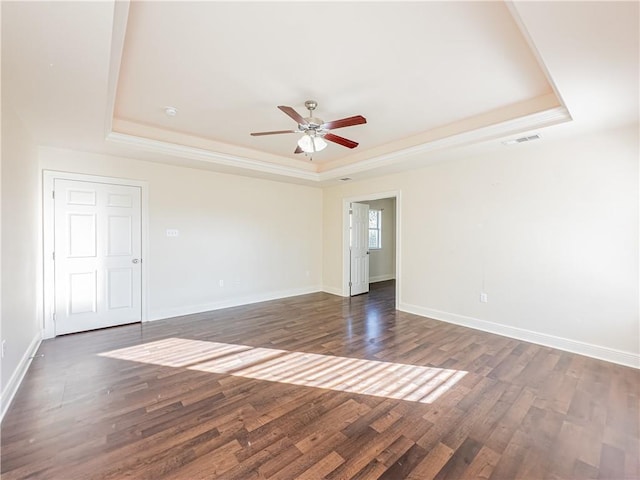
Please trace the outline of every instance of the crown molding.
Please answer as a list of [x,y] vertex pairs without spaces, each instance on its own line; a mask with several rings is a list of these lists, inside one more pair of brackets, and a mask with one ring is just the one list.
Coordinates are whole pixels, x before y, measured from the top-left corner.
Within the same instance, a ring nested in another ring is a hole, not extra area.
[[164,143],[184,146],[234,157],[242,158],[270,165],[276,165],[292,169],[318,173],[317,164],[287,157],[222,142],[186,133],[114,117],[112,131],[136,137],[159,141]]
[[114,2],[113,21],[108,76],[107,97],[104,126],[106,137],[113,131],[113,124],[118,80],[120,72],[121,65],[129,13],[130,0],[119,0]]
[[401,159],[405,160],[409,157],[440,150],[493,140],[535,129],[542,128],[573,120],[564,106],[560,106],[511,120],[453,135],[404,149],[381,155],[349,165],[333,168],[320,173],[320,181],[326,181],[390,165],[397,162]]
[[366,159],[350,165],[335,167],[320,173],[313,172],[293,167],[273,164],[240,156],[217,152],[205,149],[176,144],[112,131],[106,137],[107,141],[144,151],[229,167],[243,169],[319,183],[395,164],[413,157],[441,150],[494,140],[536,129],[547,127],[572,120],[568,111],[563,105],[532,114],[423,143],[418,145]]
[[263,173],[295,178],[308,181],[316,182],[320,180],[318,173],[268,163],[237,156],[215,152],[208,150],[171,143],[115,132],[107,134],[106,141],[149,152],[198,161],[210,164],[215,164],[229,167],[245,169]]
[[552,89],[555,97],[560,103],[560,104],[566,108],[566,104],[544,60],[529,31],[518,10],[518,7],[513,0],[506,0],[505,4],[513,19],[516,25],[519,29],[529,48]]

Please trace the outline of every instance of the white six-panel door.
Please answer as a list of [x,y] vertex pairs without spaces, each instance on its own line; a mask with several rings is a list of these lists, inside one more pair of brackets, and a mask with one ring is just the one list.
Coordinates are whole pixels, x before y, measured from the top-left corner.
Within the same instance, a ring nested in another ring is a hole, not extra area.
[[369,292],[369,247],[368,243],[369,227],[369,206],[365,204],[352,203],[350,219],[351,224],[350,233],[351,237],[350,254],[350,294],[351,296]]
[[55,335],[65,334],[141,321],[141,187],[70,180],[54,179],[54,192]]

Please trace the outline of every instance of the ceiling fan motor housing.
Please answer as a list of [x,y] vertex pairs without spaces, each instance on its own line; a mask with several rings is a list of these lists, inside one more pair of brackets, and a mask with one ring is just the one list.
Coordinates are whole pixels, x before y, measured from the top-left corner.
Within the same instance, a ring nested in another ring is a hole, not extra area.
[[308,123],[307,125],[299,125],[300,129],[305,131],[308,130],[318,130],[320,126],[324,124],[324,120],[314,117],[309,117],[305,119]]

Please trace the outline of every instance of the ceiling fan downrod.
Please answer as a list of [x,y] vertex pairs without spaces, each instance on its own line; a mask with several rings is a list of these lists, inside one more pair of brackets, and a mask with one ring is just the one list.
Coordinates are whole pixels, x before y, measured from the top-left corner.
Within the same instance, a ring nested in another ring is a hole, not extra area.
[[313,117],[313,112],[317,107],[318,103],[314,100],[305,100],[305,106],[309,112],[309,118],[305,119],[307,121],[307,125],[299,124],[301,130],[305,131],[310,130],[317,131],[325,122],[321,119]]

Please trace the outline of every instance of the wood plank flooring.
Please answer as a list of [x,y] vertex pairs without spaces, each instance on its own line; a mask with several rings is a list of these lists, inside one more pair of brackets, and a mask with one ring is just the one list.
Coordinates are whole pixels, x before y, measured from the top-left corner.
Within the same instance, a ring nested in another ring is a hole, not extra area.
[[[43,342],[1,427],[1,479],[20,479],[320,479],[639,479],[640,371],[581,356],[395,311],[392,281],[373,284],[371,294],[347,299],[320,293],[160,321],[60,337]],[[318,378],[327,388],[317,387]]]

